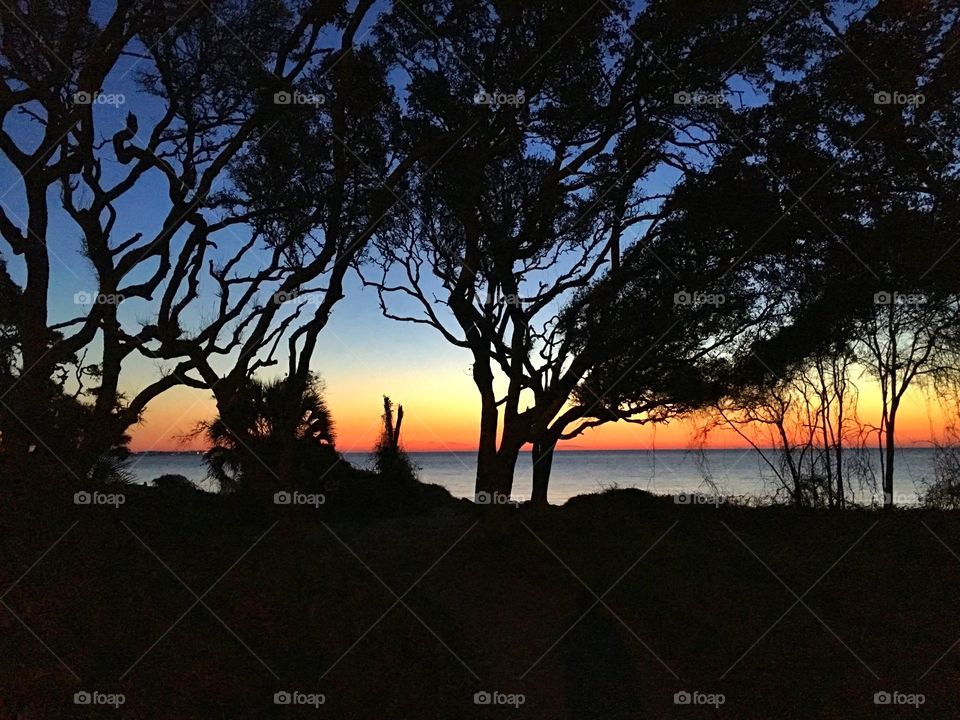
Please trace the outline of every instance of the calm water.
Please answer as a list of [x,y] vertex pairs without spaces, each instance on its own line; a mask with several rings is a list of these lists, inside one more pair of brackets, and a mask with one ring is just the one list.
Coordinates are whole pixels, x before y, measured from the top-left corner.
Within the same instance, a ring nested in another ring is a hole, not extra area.
[[[724,495],[767,495],[778,486],[776,478],[759,453],[753,450],[711,450],[705,451],[659,450],[655,451],[568,451],[556,453],[550,487],[550,502],[561,503],[575,495],[602,490],[615,485],[622,488],[634,487],[662,494],[697,491],[710,492],[710,487],[704,478],[709,478]],[[473,453],[446,453],[410,453],[411,457],[419,468],[421,481],[446,486],[454,496],[472,497],[476,463]],[[157,453],[134,456],[133,472],[138,481],[146,483],[163,474],[181,474],[207,489],[213,489],[200,456],[192,453]],[[916,500],[918,485],[933,479],[934,450],[910,448],[898,452],[895,488],[898,503],[907,504]],[[513,497],[523,500],[529,492],[532,461],[530,454],[525,452],[518,464]],[[370,455],[358,453],[345,453],[346,459],[358,466],[369,466]],[[877,452],[869,453],[869,461],[877,472]],[[871,492],[867,490],[860,495],[861,499],[870,500]]]

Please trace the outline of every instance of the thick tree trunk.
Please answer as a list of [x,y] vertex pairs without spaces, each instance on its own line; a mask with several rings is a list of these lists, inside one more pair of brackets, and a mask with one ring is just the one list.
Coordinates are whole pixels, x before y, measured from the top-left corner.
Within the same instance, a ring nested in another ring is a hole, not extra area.
[[531,501],[533,505],[543,507],[548,505],[548,488],[552,467],[554,453],[557,442],[557,438],[545,438],[533,444],[532,453],[533,468],[532,477],[532,492]]
[[[22,255],[26,270],[26,278],[17,319],[21,353],[21,371],[12,388],[5,389],[2,430],[4,452],[12,467],[29,470],[37,458],[48,454],[37,435],[46,436],[48,429],[47,420],[50,380],[56,365],[55,353],[49,352],[50,336],[47,321],[50,266],[46,244],[38,240],[47,237],[47,215],[46,186],[25,180],[28,207],[27,238]],[[35,447],[36,454],[31,453],[31,447]]]
[[22,359],[24,371],[21,382],[33,383],[33,377],[48,378],[55,359],[48,357],[49,330],[47,325],[50,266],[47,247],[36,239],[47,237],[47,204],[45,195],[46,187],[28,186],[28,242],[24,254],[27,276],[23,292],[20,325]]
[[107,309],[103,330],[103,351],[101,369],[100,385],[97,390],[93,413],[89,426],[85,428],[78,452],[78,460],[84,473],[90,469],[105,453],[122,444],[124,435],[130,427],[118,416],[119,380],[123,358],[119,346],[119,334],[116,322],[116,306]]
[[475,494],[486,493],[492,493],[495,489],[496,482],[497,450],[497,436],[498,414],[496,407],[491,403],[483,402],[481,413],[480,430],[477,457],[477,472],[475,486]]
[[477,458],[477,472],[475,486],[475,498],[482,493],[492,494],[495,490],[497,467],[497,440],[499,420],[499,413],[493,388],[493,378],[488,365],[483,364],[482,360],[475,358],[473,376],[481,397],[481,411]]
[[523,443],[512,438],[504,437],[501,442],[501,446],[497,454],[495,477],[496,478],[494,491],[500,498],[504,502],[511,497],[514,477],[516,466]]

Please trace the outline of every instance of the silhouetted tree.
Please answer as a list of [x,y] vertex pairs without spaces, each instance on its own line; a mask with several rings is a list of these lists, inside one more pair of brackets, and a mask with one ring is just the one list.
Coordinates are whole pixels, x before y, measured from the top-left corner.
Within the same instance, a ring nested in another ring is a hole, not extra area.
[[384,412],[382,416],[383,428],[374,451],[377,472],[386,478],[403,480],[416,478],[416,468],[400,445],[400,435],[404,414],[402,405],[398,406],[395,417],[393,404],[389,397],[383,396]]
[[[9,276],[4,262],[0,261],[0,476],[15,483],[29,476],[62,477],[70,484],[87,486],[129,480],[129,475],[125,469],[130,438],[125,434],[114,437],[111,445],[104,447],[89,442],[89,434],[97,431],[95,408],[79,400],[86,376],[96,377],[98,368],[84,364],[82,355],[68,358],[53,368],[53,375],[33,384],[34,394],[30,400],[34,407],[42,410],[42,436],[30,436],[16,430],[25,421],[4,401],[14,390],[19,379],[18,366],[21,344],[19,319],[23,309],[23,292]],[[77,388],[70,393],[66,386],[72,378]],[[68,459],[73,463],[67,466],[64,459]]]
[[[423,1],[388,15],[381,29],[381,43],[404,70],[410,97],[403,127],[416,137],[428,137],[467,117],[475,124],[469,135],[427,174],[412,179],[416,200],[380,244],[384,275],[367,280],[378,288],[387,317],[432,325],[451,343],[470,351],[481,404],[476,492],[511,494],[515,462],[524,444],[540,440],[591,366],[592,358],[565,354],[556,316],[570,297],[620,260],[621,251],[660,219],[666,178],[692,171],[723,137],[735,111],[723,101],[708,109],[696,92],[720,96],[732,74],[763,82],[769,76],[768,60],[791,66],[803,60],[805,45],[783,41],[803,37],[807,30],[805,8],[774,3],[697,4],[695,9],[664,2],[649,3],[632,18],[625,3],[603,4],[576,1],[507,5],[458,1],[442,7]],[[419,304],[422,315],[400,310],[390,301],[393,294]],[[764,33],[775,17],[781,21],[776,32]]]
[[[41,389],[57,369],[90,355],[72,374],[85,381],[81,395],[94,409],[85,442],[91,457],[115,444],[155,396],[179,384],[212,391],[226,405],[259,369],[273,365],[280,342],[290,343],[288,375],[306,392],[312,350],[334,304],[343,297],[342,279],[396,196],[392,188],[407,166],[389,151],[384,122],[393,101],[382,62],[357,45],[357,35],[374,2],[363,0],[352,7],[339,0],[312,0],[307,2],[220,0],[205,4],[132,0],[117,3],[105,19],[95,21],[88,3],[18,3],[0,8],[3,33],[0,148],[22,181],[22,212],[0,211],[0,234],[23,266],[22,303],[17,319],[14,377],[3,399],[5,410],[5,451],[24,453],[39,437],[50,440]],[[76,317],[58,321],[51,305],[51,268],[64,253],[83,253],[94,273]],[[140,359],[159,365],[159,373],[127,398],[120,393],[122,371]],[[139,223],[138,196],[147,189],[160,216],[156,228]],[[74,249],[48,242],[61,220],[80,236]],[[126,87],[115,87],[127,75],[137,79],[137,94],[120,110]],[[132,327],[128,310],[136,305],[139,323]]]
[[[781,198],[762,169],[742,165],[734,156],[705,173],[690,174],[663,206],[663,218],[624,255],[623,263],[576,296],[563,313],[559,327],[566,356],[586,358],[590,369],[583,374],[566,408],[551,420],[544,437],[550,442],[570,438],[608,422],[657,423],[710,406],[754,383],[754,376],[739,369],[752,359],[755,345],[782,332],[798,313],[798,291],[805,281],[805,266],[798,259],[800,243],[787,224],[768,233],[763,244],[755,242],[783,213]],[[537,471],[540,460],[535,457],[537,496],[543,502],[549,467]]]
[[[858,392],[851,376],[855,357],[848,343],[828,345],[809,356],[800,358],[779,376],[769,376],[760,384],[738,388],[718,401],[707,413],[716,417],[717,425],[732,429],[756,451],[774,474],[780,486],[795,505],[843,507],[853,489],[848,471],[862,456],[867,440],[866,429],[858,422],[857,409]],[[703,431],[708,432],[714,427],[709,422]],[[853,451],[853,463],[848,455],[848,450]]]
[[[312,375],[305,393],[283,379],[266,381],[252,380],[245,384],[214,420],[203,422],[198,429],[210,444],[210,449],[204,455],[211,475],[219,484],[222,491],[266,495],[278,489],[305,489],[318,487],[324,477],[341,459],[335,449],[333,422],[323,397],[321,383]],[[293,443],[288,442],[286,428],[293,426]],[[276,469],[283,466],[288,470],[282,477]],[[293,418],[288,417],[293,407]]]
[[924,294],[878,293],[877,312],[861,322],[861,359],[869,373],[880,385],[881,417],[878,429],[884,506],[890,508],[894,503],[893,487],[896,452],[896,429],[898,414],[905,395],[911,388],[937,378],[957,377],[960,372],[960,297],[928,299]]
[[[728,397],[736,401],[737,387],[748,392],[741,400],[766,397],[817,366],[817,358],[838,357],[831,351],[848,346],[857,360],[871,367],[885,397],[879,431],[886,501],[892,502],[895,415],[902,393],[919,378],[954,372],[959,285],[951,268],[960,216],[957,203],[958,102],[957,57],[948,51],[960,38],[956,9],[949,3],[934,2],[915,7],[898,3],[838,4],[831,10],[815,9],[812,16],[826,32],[812,49],[803,73],[776,73],[759,105],[737,114],[737,124],[726,125],[736,141],[708,172],[688,178],[687,233],[704,232],[704,243],[718,242],[716,223],[698,207],[725,219],[721,207],[725,202],[736,208],[732,221],[720,223],[720,231],[743,235],[756,246],[750,253],[783,252],[781,268],[795,279],[786,282],[776,265],[764,277],[774,280],[763,292],[785,314],[733,361],[726,378]],[[841,452],[829,426],[820,425],[821,443]],[[817,381],[822,402],[837,392],[823,385],[826,373]],[[746,215],[763,217],[760,227],[751,227]],[[826,482],[843,466],[827,465]],[[741,168],[741,178],[731,175],[731,168]],[[807,441],[789,437],[790,446]]]
[[745,142],[756,151],[756,160],[779,179],[786,199],[792,199],[792,222],[808,226],[807,252],[820,275],[809,284],[808,323],[822,336],[839,336],[852,341],[852,347],[880,386],[884,404],[878,430],[885,506],[892,506],[897,411],[905,392],[926,377],[955,372],[960,285],[954,272],[960,216],[957,153],[960,149],[960,61],[951,50],[960,39],[960,19],[953,3],[936,1],[915,6],[887,2],[858,7],[839,24],[828,23],[838,42],[826,46],[805,78],[780,80],[771,94],[771,104],[756,114],[756,134]]

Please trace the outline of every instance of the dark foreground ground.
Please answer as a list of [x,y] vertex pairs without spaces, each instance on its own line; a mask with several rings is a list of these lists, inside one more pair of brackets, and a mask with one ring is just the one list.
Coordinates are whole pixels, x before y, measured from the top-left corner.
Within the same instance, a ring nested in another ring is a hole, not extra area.
[[[358,501],[335,508],[246,507],[222,498],[133,487],[120,508],[42,505],[6,496],[0,514],[0,718],[378,718],[771,718],[960,717],[960,557],[960,525],[954,515],[931,512],[824,512],[682,506],[633,490],[583,497],[543,513],[509,509],[483,514],[469,503],[431,499],[428,507],[387,501],[371,516]],[[891,693],[891,705],[875,705],[877,692]],[[291,704],[276,704],[275,693],[290,692]],[[690,692],[691,704],[676,704],[675,693]],[[91,705],[73,702],[83,692],[91,693]]]

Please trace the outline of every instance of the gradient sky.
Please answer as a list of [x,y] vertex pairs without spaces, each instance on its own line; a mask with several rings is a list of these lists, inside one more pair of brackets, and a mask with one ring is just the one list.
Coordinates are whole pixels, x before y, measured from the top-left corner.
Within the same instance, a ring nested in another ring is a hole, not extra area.
[[[436,331],[423,326],[386,320],[380,313],[375,293],[356,284],[334,311],[330,324],[324,331],[314,366],[326,382],[328,403],[336,423],[338,448],[342,451],[368,451],[376,441],[380,426],[383,393],[405,406],[403,442],[410,451],[475,451],[479,418],[479,397],[470,375],[470,354],[447,344]],[[134,449],[168,450],[197,449],[203,446],[198,441],[184,442],[177,437],[188,433],[197,421],[216,412],[211,395],[202,391],[182,388],[171,391],[150,405],[143,424],[134,431]],[[613,449],[688,448],[695,444],[698,424],[694,418],[650,427],[623,423],[609,424],[560,445],[560,449]],[[909,393],[901,411],[898,433],[901,443],[927,445],[944,427],[937,400],[918,389]],[[859,414],[865,424],[878,424],[880,413],[879,391],[866,379],[857,381],[861,391]],[[734,433],[717,431],[708,442],[712,447],[742,447],[746,443]]]
[[[335,309],[329,326],[324,330],[313,366],[326,381],[328,402],[337,427],[338,445],[342,451],[369,451],[378,434],[383,393],[405,406],[404,441],[407,448],[414,451],[475,450],[480,403],[470,376],[470,357],[466,351],[448,345],[436,331],[424,326],[385,320],[380,312],[375,293],[351,277],[345,299]],[[180,450],[200,447],[197,440],[183,440],[201,419],[211,417],[215,410],[211,394],[177,387],[149,405],[142,424],[132,430],[134,450]],[[53,212],[48,244],[52,252],[51,323],[78,315],[74,294],[94,290],[90,265],[80,252],[79,232],[68,218]],[[563,444],[561,449],[687,448],[694,442],[695,426],[679,421],[656,427],[620,423],[608,425]],[[124,93],[126,102],[121,106],[98,105],[95,110],[99,136],[108,138],[121,127],[128,111],[137,113],[142,136],[146,136],[161,111],[160,103],[139,93],[135,81],[137,60],[123,57],[103,88],[104,93]],[[141,230],[147,237],[159,227],[165,208],[163,187],[149,182],[139,184],[119,206],[120,216],[114,237],[118,240]],[[899,437],[902,443],[926,443],[943,426],[936,404],[918,391],[911,393],[902,412]],[[22,182],[4,157],[0,157],[0,205],[22,227],[25,214]],[[160,369],[153,362],[137,359],[125,365],[121,388],[129,393],[155,377]],[[861,420],[875,424],[879,417],[879,397],[875,388],[861,381]],[[8,119],[5,128],[24,143],[36,137],[36,128],[23,118]],[[122,318],[132,326],[150,316],[140,300],[122,304]],[[713,447],[742,446],[743,441],[731,433],[717,433],[710,439]],[[4,248],[3,255],[15,280],[23,281],[22,264]],[[122,169],[107,154],[103,171],[108,178]],[[60,201],[55,187],[49,198],[54,209]],[[258,264],[255,254],[248,261]]]
[[[327,399],[336,423],[339,449],[367,451],[378,436],[383,393],[405,406],[404,444],[412,451],[473,451],[476,445],[480,401],[470,375],[470,352],[449,345],[433,328],[388,320],[382,316],[374,290],[364,289],[357,278],[349,277],[345,299],[335,307],[330,323],[323,332],[313,366],[327,384]],[[177,387],[154,401],[147,410],[142,424],[132,430],[134,450],[172,450],[198,448],[198,441],[184,441],[199,420],[211,417],[216,410],[210,392]],[[564,449],[684,448],[690,446],[697,428],[688,421],[677,421],[664,425],[643,427],[625,423],[609,424],[561,445]],[[77,313],[73,294],[94,289],[88,261],[81,255],[76,229],[62,222],[51,236],[54,249],[51,313],[56,322]],[[904,443],[927,442],[943,426],[937,404],[919,390],[912,391],[901,411],[900,438]],[[121,389],[131,394],[158,375],[159,364],[136,357],[125,365]],[[877,424],[879,417],[879,391],[868,380],[860,380],[862,421]],[[150,211],[153,200],[141,194],[134,198],[140,209],[124,218],[131,231],[159,218],[159,213]],[[131,325],[147,317],[145,304],[139,300],[122,305],[123,315]],[[717,433],[711,439],[711,445],[738,447],[744,442],[733,433]],[[17,262],[10,263],[17,279]]]

